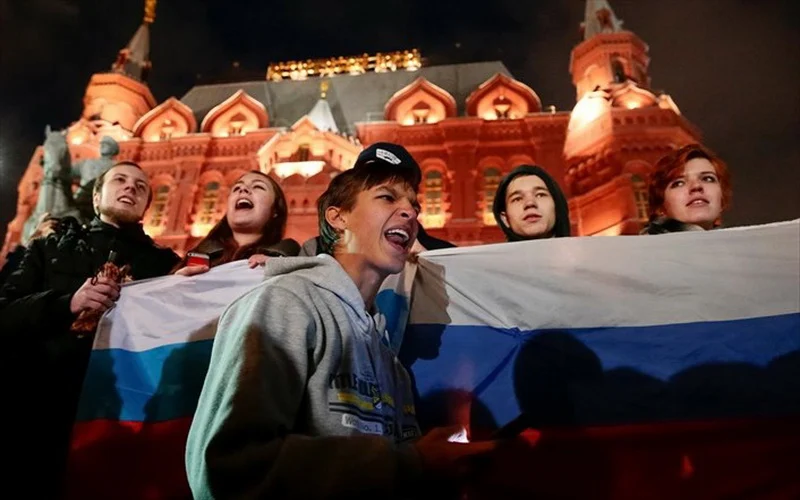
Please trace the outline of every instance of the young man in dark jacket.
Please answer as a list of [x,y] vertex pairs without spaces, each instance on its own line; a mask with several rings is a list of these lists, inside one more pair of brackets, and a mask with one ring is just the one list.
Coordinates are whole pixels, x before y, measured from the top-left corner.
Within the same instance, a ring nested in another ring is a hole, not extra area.
[[522,165],[512,170],[500,183],[493,202],[493,210],[496,221],[505,234],[508,242],[531,240],[545,238],[570,236],[570,225],[567,201],[557,182],[540,166]]
[[15,409],[4,417],[13,420],[14,436],[12,440],[16,465],[23,469],[35,470],[38,481],[26,484],[26,493],[33,496],[34,491],[50,498],[56,497],[60,488],[77,404],[92,343],[92,335],[80,336],[71,331],[71,325],[84,310],[102,312],[113,306],[119,295],[120,285],[107,278],[93,279],[97,272],[113,253],[115,265],[130,265],[132,279],[143,279],[166,275],[179,259],[172,250],[158,247],[142,230],[141,220],[152,198],[147,174],[133,162],[120,162],[97,179],[93,196],[96,218],[84,227],[72,218],[61,220],[52,235],[32,241],[20,265],[0,290],[0,333],[3,343],[3,365],[14,378],[14,389],[7,403]]

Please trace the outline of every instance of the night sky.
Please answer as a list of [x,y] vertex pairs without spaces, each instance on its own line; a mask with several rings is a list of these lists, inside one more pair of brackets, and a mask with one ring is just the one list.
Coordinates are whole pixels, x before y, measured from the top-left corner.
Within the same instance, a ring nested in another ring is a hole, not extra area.
[[[490,0],[484,4],[451,0],[347,0],[236,1],[161,0],[151,32],[151,58],[153,65],[148,84],[159,103],[172,95],[180,97],[195,84],[235,79],[263,79],[268,62],[419,48],[427,65],[501,59],[515,76],[538,92],[544,106],[571,109],[576,99],[568,70],[570,49],[580,41],[578,27],[584,12],[583,0]],[[705,143],[726,159],[733,172],[734,204],[725,225],[744,225],[800,218],[800,38],[799,34],[800,4],[797,0],[609,0],[618,17],[650,46],[652,87],[670,94],[685,116],[702,129]],[[81,116],[83,91],[92,73],[106,71],[142,21],[143,0],[0,0],[0,239],[15,211],[17,184],[35,147],[42,142],[45,124],[62,129]]]

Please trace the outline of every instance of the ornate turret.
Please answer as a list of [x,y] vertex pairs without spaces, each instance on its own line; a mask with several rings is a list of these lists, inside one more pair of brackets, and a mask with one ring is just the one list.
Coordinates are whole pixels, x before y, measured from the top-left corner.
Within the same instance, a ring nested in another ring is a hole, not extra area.
[[570,212],[580,223],[579,234],[636,234],[647,221],[646,179],[658,159],[676,146],[699,141],[699,134],[692,124],[682,117],[678,108],[668,95],[654,92],[650,88],[648,47],[635,33],[622,29],[622,21],[617,18],[607,0],[586,0],[585,16],[581,26],[582,40],[572,51],[570,68],[577,93],[577,102],[570,115],[563,150],[566,167],[564,186],[571,196]]
[[116,60],[111,67],[111,71],[92,75],[84,96],[84,109],[80,119],[69,127],[68,136],[69,142],[74,145],[85,143],[99,148],[99,141],[102,136],[108,136],[120,142],[132,138],[135,125],[140,118],[156,106],[156,101],[145,81],[151,66],[149,58],[149,27],[154,21],[157,0],[145,0],[144,18],[142,23],[125,48],[120,51]]
[[327,99],[327,93],[329,86],[329,82],[324,79],[320,85],[320,97],[308,114],[308,117],[320,131],[328,131],[338,133],[339,131],[334,118],[331,107]]
[[586,93],[605,88],[614,83],[622,83],[628,80],[632,80],[642,87],[649,87],[650,81],[647,68],[649,64],[648,47],[636,34],[622,29],[622,20],[618,19],[606,0],[586,0],[585,18],[580,25],[583,41],[574,48],[571,54],[570,70],[577,93],[576,100],[580,100]]

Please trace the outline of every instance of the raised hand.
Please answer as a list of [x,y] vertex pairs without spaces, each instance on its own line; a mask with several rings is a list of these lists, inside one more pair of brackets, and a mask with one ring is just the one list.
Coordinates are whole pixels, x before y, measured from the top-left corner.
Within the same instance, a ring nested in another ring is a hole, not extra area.
[[204,273],[209,271],[209,266],[203,265],[189,265],[178,270],[173,274],[181,276],[192,276]]
[[119,298],[120,286],[117,282],[110,278],[106,277],[93,278],[88,278],[72,297],[70,303],[70,311],[74,314],[78,314],[84,311],[92,311],[103,312],[113,306],[114,302]]
[[469,443],[455,442],[457,436],[461,438],[464,430],[462,426],[434,428],[415,443],[416,448],[420,455],[426,474],[449,479],[458,479],[466,477],[471,472],[470,459],[489,454],[497,448],[497,441],[484,441]]
[[252,269],[258,266],[263,266],[269,258],[267,255],[261,254],[253,254],[248,260],[248,266]]

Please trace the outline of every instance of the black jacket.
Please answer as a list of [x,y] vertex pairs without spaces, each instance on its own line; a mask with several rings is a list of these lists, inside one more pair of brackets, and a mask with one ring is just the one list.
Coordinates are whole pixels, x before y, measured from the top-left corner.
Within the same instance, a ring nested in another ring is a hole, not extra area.
[[[14,381],[3,397],[9,408],[4,418],[13,419],[14,439],[21,440],[10,445],[23,464],[26,457],[36,462],[44,488],[57,484],[56,479],[62,472],[71,429],[92,343],[91,336],[80,338],[68,331],[76,316],[70,312],[70,299],[87,278],[94,276],[113,250],[118,265],[130,264],[133,279],[145,279],[167,274],[180,258],[171,250],[158,247],[143,231],[140,225],[118,229],[96,219],[83,227],[73,218],[61,220],[54,233],[31,242],[19,266],[0,289],[0,337],[2,344],[0,355],[0,378]],[[50,495],[52,490],[43,490],[41,494]]]
[[[298,242],[290,238],[286,238],[272,245],[266,246],[255,246],[237,256],[236,260],[246,260],[256,254],[261,254],[271,257],[285,257],[296,256],[301,252],[301,247]],[[219,241],[213,240],[205,240],[186,254],[194,252],[207,255],[209,258],[209,267],[211,268],[230,262],[222,260],[225,248]],[[186,265],[188,258],[185,258],[178,267],[182,267]]]
[[420,225],[418,230],[417,239],[420,244],[427,250],[435,250],[447,248],[454,248],[457,246],[450,242],[429,235],[425,229]]
[[118,229],[97,219],[82,227],[74,218],[62,220],[55,232],[47,237],[34,240],[27,250],[17,270],[10,275],[0,291],[0,331],[3,339],[20,336],[33,342],[47,338],[55,338],[65,334],[75,317],[69,310],[69,304],[72,296],[88,277],[92,277],[108,259],[111,251],[116,253],[115,263],[119,265],[130,264],[133,279],[143,279],[166,275],[180,258],[171,250],[159,247],[144,233],[140,225]]
[[21,262],[25,252],[26,248],[21,244],[17,246],[10,252],[6,256],[6,262],[0,270],[0,288],[4,284],[8,277],[17,269]]
[[506,210],[506,192],[511,181],[520,176],[535,175],[543,180],[553,198],[556,212],[556,219],[553,231],[553,237],[568,237],[571,233],[568,205],[565,195],[558,184],[542,167],[529,165],[521,165],[512,170],[499,184],[493,203],[493,213],[498,226],[503,230],[508,242],[526,240],[512,231],[503,221],[500,214]]
[[664,217],[656,217],[651,219],[647,225],[640,231],[639,235],[651,235],[672,233],[676,232],[697,231],[701,231],[704,229],[697,225],[682,222],[675,219]]

